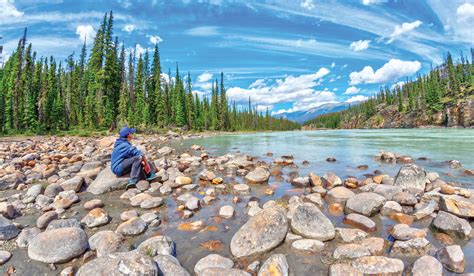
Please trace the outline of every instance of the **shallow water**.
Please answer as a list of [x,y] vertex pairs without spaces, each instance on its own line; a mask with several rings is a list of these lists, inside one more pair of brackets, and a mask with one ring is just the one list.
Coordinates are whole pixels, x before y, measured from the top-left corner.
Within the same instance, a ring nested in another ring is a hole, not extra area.
[[[351,176],[362,176],[366,172],[355,169],[359,165],[369,165],[369,172],[379,168],[384,172],[394,176],[399,169],[400,165],[388,165],[377,162],[372,157],[381,150],[388,151],[410,156],[429,171],[437,171],[445,179],[459,182],[474,188],[474,179],[463,174],[458,170],[451,169],[442,162],[455,159],[460,161],[465,169],[474,169],[474,129],[385,129],[381,130],[328,130],[258,133],[250,134],[226,135],[187,140],[174,144],[175,147],[185,148],[194,144],[202,145],[211,155],[219,155],[238,151],[260,157],[265,161],[271,160],[264,155],[268,152],[272,152],[275,158],[285,154],[293,154],[301,175],[312,171],[320,175],[330,171],[336,172],[340,177]],[[335,157],[338,161],[333,163],[326,162],[326,157]],[[427,157],[428,161],[416,160],[421,157]],[[309,161],[309,165],[301,165],[304,160]]]
[[[232,192],[230,183],[244,183],[241,177],[228,177],[216,171],[217,175],[224,177],[228,190],[217,193],[217,200],[209,205],[205,205],[189,219],[185,220],[180,219],[175,195],[164,196],[166,205],[155,209],[163,223],[158,227],[148,229],[143,235],[127,238],[133,248],[148,237],[160,234],[171,236],[177,245],[177,256],[183,266],[192,274],[194,266],[199,259],[211,253],[216,253],[232,259],[229,246],[232,236],[247,219],[246,205],[251,197],[258,198],[261,206],[268,200],[288,199],[292,195],[309,193],[303,189],[296,189],[288,183],[288,173],[297,171],[303,176],[311,171],[321,175],[329,171],[334,171],[343,179],[349,176],[355,176],[360,179],[377,169],[394,177],[401,165],[397,164],[384,164],[374,161],[373,156],[380,150],[391,151],[410,156],[428,170],[438,172],[443,179],[455,182],[463,186],[474,188],[474,179],[448,167],[443,161],[454,159],[461,161],[465,168],[474,169],[474,129],[419,129],[415,130],[373,130],[284,132],[226,135],[172,142],[171,146],[182,152],[194,144],[202,145],[211,156],[217,156],[238,151],[249,154],[268,162],[285,154],[293,154],[297,168],[284,168],[282,177],[271,176],[268,185],[251,185],[251,193],[238,196],[243,200],[235,205],[231,200],[236,194]],[[326,275],[328,270],[327,262],[336,245],[336,241],[326,242],[326,248],[322,253],[308,254],[292,250],[290,245],[285,243],[268,253],[239,260],[235,259],[237,267],[244,268],[254,260],[265,261],[268,256],[274,253],[286,253],[291,275]],[[106,204],[104,208],[112,218],[111,223],[93,230],[85,228],[89,236],[98,231],[105,230],[115,230],[120,221],[120,213],[125,210],[135,209],[141,214],[148,212],[137,208],[130,207],[128,201],[118,199],[122,191],[116,191],[105,195],[95,196],[84,192],[80,193],[81,201],[64,214],[67,218],[82,219],[86,213],[82,206],[88,199],[99,198]],[[8,263],[0,268],[1,275],[12,264],[17,270],[17,275],[56,275],[67,265],[72,265],[78,268],[82,263],[82,257],[67,264],[58,265],[58,269],[54,272],[45,264],[33,261],[24,262],[27,258],[27,249],[16,249],[12,250],[13,256]],[[397,222],[380,215],[373,217],[379,229],[370,235],[387,239],[389,228]],[[208,226],[215,226],[215,231],[197,231],[189,232],[177,230],[180,223],[201,220]],[[455,241],[463,247],[466,261],[466,272],[474,272],[474,265],[470,260],[474,260],[474,241]],[[229,220],[221,219],[217,216],[220,206],[232,204],[236,211],[235,217]],[[27,214],[15,220],[23,225],[34,225],[39,213]],[[330,215],[326,203],[323,207],[324,213],[339,227],[347,227],[342,222],[344,215]],[[213,252],[201,247],[202,243],[211,240],[221,241],[223,246]],[[422,228],[429,227],[431,219],[426,218],[414,223],[414,227]],[[427,238],[435,247],[442,247],[429,230]],[[207,186],[201,185],[193,194],[201,198]],[[275,194],[271,196],[265,195],[262,190],[271,186],[275,189]],[[418,258],[402,258],[407,268]],[[355,167],[363,164],[368,165],[369,169],[362,172]],[[334,157],[338,160],[332,163],[326,162],[326,157]],[[427,161],[416,160],[420,157],[428,157]],[[266,156],[267,152],[273,152],[273,157]],[[308,165],[302,165],[303,160],[309,161]],[[159,196],[158,192],[151,195]]]

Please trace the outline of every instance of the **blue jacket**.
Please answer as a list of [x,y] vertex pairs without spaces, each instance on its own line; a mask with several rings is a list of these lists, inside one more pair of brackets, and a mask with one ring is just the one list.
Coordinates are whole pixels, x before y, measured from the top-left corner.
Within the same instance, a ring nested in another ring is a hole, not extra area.
[[136,156],[141,156],[144,154],[134,146],[125,138],[118,138],[115,143],[111,158],[111,168],[114,173],[118,176],[122,176],[122,163],[125,159],[130,158]]

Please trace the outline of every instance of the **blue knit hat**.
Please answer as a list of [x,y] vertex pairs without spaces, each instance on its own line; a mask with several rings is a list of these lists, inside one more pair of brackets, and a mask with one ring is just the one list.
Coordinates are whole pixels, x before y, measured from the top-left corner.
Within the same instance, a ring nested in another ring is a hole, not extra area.
[[119,132],[120,138],[127,138],[129,134],[133,134],[137,131],[136,130],[135,128],[130,128],[127,126],[123,126],[125,127],[121,128]]

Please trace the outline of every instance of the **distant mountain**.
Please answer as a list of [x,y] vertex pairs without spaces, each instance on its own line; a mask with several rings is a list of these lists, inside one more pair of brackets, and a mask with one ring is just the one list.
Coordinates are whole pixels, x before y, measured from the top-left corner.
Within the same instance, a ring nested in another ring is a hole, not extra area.
[[351,106],[359,104],[359,102],[355,102],[351,103],[334,103],[326,104],[310,109],[306,111],[301,111],[290,113],[284,113],[274,116],[278,118],[282,117],[289,120],[300,123],[303,123],[318,116],[329,113],[345,110]]

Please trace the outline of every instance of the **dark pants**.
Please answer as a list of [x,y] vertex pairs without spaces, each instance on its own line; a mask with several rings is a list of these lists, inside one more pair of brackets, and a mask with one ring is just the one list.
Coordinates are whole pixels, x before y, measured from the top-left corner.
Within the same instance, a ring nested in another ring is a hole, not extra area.
[[139,156],[133,156],[135,157],[128,158],[123,160],[122,165],[122,174],[125,175],[129,173],[130,173],[130,178],[138,181],[146,178],[146,176],[143,170],[141,162],[143,157]]
[[[141,180],[145,179],[148,177],[145,173],[141,162],[143,157],[139,156],[135,156],[135,157],[128,158],[123,160],[122,165],[122,174],[124,175],[130,173],[130,178],[138,181]],[[156,172],[156,168],[153,163],[154,162],[147,162],[150,167],[152,172]]]

